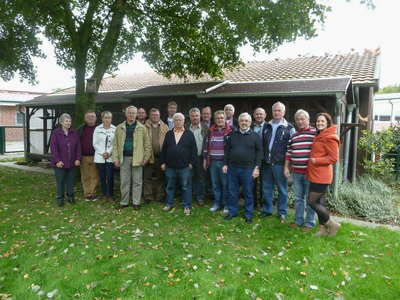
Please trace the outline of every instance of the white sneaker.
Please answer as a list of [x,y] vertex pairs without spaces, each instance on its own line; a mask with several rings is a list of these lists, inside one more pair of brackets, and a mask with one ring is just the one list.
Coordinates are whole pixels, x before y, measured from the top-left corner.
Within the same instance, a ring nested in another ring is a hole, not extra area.
[[225,206],[223,210],[224,215],[225,214],[229,214],[229,207],[227,206]]
[[220,207],[216,205],[213,205],[210,209],[209,211],[211,212],[215,212],[220,209]]
[[184,210],[184,214],[188,216],[189,216],[191,211],[190,208],[185,208]]

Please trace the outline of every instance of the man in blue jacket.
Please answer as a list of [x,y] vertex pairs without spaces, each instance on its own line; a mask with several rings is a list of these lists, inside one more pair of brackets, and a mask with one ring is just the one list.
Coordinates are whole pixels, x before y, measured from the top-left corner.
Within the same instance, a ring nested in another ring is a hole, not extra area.
[[294,127],[284,119],[285,111],[285,104],[278,102],[272,106],[272,111],[273,119],[265,123],[262,130],[263,140],[262,138],[264,154],[261,168],[263,191],[264,196],[263,211],[258,217],[264,218],[272,215],[273,211],[273,200],[274,186],[276,185],[278,190],[277,211],[278,218],[283,222],[286,222],[287,206],[287,179],[284,175],[284,170],[285,156],[288,142],[290,137],[295,131]]

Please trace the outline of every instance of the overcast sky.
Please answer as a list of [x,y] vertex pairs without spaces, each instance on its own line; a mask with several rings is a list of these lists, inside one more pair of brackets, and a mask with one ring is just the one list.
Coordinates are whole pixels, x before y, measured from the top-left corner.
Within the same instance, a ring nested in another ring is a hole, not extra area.
[[[375,0],[376,10],[370,10],[359,4],[360,0],[352,0],[351,4],[343,0],[331,0],[326,2],[332,7],[332,12],[327,15],[325,28],[318,30],[319,37],[307,41],[300,39],[295,43],[283,45],[275,52],[270,55],[259,53],[254,56],[250,47],[241,48],[242,58],[245,62],[256,60],[270,60],[276,58],[295,58],[298,54],[323,55],[327,52],[333,54],[351,52],[352,47],[357,52],[363,53],[365,48],[373,50],[380,46],[382,55],[381,76],[380,87],[389,85],[400,84],[400,53],[397,39],[400,26],[400,0]],[[15,79],[7,83],[0,81],[0,89],[24,91],[50,92],[55,88],[65,88],[74,86],[73,72],[64,70],[56,64],[51,43],[44,41],[42,50],[47,54],[47,59],[35,59],[39,83],[35,86],[31,86],[25,81],[21,84],[17,74]],[[151,71],[150,67],[142,60],[139,53],[131,62],[121,65],[119,73],[133,73]]]

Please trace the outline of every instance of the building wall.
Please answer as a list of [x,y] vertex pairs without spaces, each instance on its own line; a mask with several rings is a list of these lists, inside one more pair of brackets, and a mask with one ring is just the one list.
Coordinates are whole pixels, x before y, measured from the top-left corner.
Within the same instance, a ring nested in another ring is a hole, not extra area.
[[23,132],[22,125],[17,125],[16,120],[16,113],[19,112],[18,108],[15,106],[0,106],[0,126],[21,126],[21,128],[5,128],[6,140],[8,142],[23,142]]

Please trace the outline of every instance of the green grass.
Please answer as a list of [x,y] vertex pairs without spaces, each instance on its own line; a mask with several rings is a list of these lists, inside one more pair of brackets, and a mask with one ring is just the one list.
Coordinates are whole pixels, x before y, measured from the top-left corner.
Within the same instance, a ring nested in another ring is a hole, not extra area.
[[[276,217],[261,219],[254,218],[253,224],[246,224],[242,216],[225,222],[221,213],[209,214],[210,203],[200,208],[195,203],[191,216],[185,216],[178,201],[174,211],[166,213],[161,211],[162,204],[153,203],[136,212],[131,208],[118,212],[111,205],[82,201],[81,187],[77,184],[77,206],[67,204],[61,208],[56,207],[56,190],[54,176],[31,173],[0,166],[0,293],[14,299],[47,299],[48,293],[57,290],[53,299],[276,299],[331,299],[342,297],[346,299],[397,299],[400,294],[399,270],[400,260],[399,242],[400,234],[384,229],[369,229],[344,223],[336,238],[318,238],[288,227],[294,216],[289,216],[286,224],[281,224]],[[38,292],[46,292],[42,297],[37,296]]]

